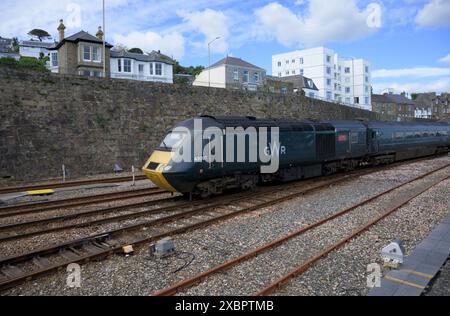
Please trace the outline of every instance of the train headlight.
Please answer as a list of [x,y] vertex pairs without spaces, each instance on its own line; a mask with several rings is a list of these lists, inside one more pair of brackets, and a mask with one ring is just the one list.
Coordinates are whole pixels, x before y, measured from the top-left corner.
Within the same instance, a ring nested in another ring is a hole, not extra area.
[[163,169],[164,172],[167,172],[171,170],[172,168],[172,166],[165,166]]

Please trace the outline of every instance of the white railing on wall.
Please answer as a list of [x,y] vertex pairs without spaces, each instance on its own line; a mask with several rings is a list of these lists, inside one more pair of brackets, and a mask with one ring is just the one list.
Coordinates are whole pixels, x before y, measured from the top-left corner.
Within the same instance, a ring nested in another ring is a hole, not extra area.
[[162,76],[148,76],[136,74],[122,73],[111,73],[111,78],[121,79],[125,79],[143,81],[151,81],[160,82],[173,83],[171,82],[173,81],[166,77]]

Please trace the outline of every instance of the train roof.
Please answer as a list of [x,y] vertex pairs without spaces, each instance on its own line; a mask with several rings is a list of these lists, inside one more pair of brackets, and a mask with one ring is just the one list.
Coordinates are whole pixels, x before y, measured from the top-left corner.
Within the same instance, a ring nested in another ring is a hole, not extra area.
[[256,128],[261,127],[278,127],[282,130],[303,131],[334,131],[334,126],[327,122],[318,122],[310,120],[294,119],[282,119],[274,118],[272,119],[258,118],[250,116],[243,117],[231,116],[213,116],[205,115],[200,118],[208,118],[215,121],[220,124],[227,127],[241,127],[246,128],[251,126]]

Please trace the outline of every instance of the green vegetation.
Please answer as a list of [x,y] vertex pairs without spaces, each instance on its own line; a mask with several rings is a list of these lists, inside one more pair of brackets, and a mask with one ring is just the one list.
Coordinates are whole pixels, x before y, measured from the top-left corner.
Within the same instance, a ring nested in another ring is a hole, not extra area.
[[45,65],[46,59],[47,58],[43,58],[42,61],[32,57],[21,57],[19,61],[18,61],[13,58],[0,58],[0,67],[8,67],[18,69],[30,70],[34,70],[44,72],[49,72]]
[[174,74],[190,74],[194,76],[196,76],[202,72],[205,68],[202,66],[195,66],[184,67],[180,65],[178,61],[174,60],[175,63],[173,67]]
[[140,121],[138,128],[140,132],[144,132],[149,128],[144,121]]
[[33,29],[27,34],[33,37],[35,37],[40,41],[42,42],[43,39],[51,39],[51,35],[46,31],[41,29]]
[[108,122],[109,121],[100,114],[97,114],[96,117],[96,122],[97,124],[100,128],[105,129],[107,126]]
[[142,54],[140,55],[144,54],[142,50],[139,48],[133,48],[127,51],[131,53]]

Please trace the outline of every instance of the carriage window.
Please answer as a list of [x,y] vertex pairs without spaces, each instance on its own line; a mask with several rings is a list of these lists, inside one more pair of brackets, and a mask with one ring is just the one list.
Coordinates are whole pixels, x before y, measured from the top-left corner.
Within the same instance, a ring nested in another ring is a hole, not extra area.
[[159,147],[167,149],[171,149],[179,147],[187,135],[187,133],[179,132],[170,132],[165,138]]
[[358,133],[351,133],[351,143],[354,144],[358,143],[359,141],[359,137]]
[[396,132],[395,135],[395,139],[402,139],[404,136],[404,132]]

